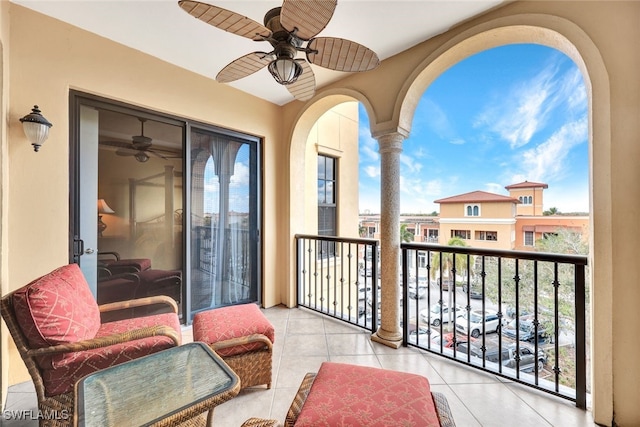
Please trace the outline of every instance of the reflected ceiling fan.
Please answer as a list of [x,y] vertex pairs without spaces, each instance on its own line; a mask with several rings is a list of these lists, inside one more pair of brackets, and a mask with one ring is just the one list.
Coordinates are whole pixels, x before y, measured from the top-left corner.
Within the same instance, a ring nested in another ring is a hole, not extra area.
[[167,160],[170,158],[180,158],[181,156],[174,153],[170,156],[168,151],[165,153],[160,153],[158,149],[152,147],[152,138],[144,135],[144,126],[146,119],[142,118],[138,118],[141,124],[141,134],[132,136],[130,143],[115,141],[103,141],[102,144],[118,147],[115,154],[122,156],[134,156],[137,161],[143,163],[148,161],[151,155]]
[[[257,41],[268,41],[274,49],[270,52],[252,52],[233,61],[222,69],[216,77],[217,82],[228,83],[250,75],[261,69],[266,67],[277,82],[285,86],[296,99],[303,101],[310,99],[315,93],[315,77],[309,63],[333,70],[348,72],[358,72],[371,70],[379,65],[379,57],[370,49],[353,41],[331,37],[314,37],[324,29],[332,17],[338,0],[284,0],[283,5],[267,12],[264,18],[264,26],[249,18],[228,10],[201,2],[188,0],[179,0],[179,6],[193,17],[223,30]],[[306,59],[296,58],[298,52],[306,53]]]

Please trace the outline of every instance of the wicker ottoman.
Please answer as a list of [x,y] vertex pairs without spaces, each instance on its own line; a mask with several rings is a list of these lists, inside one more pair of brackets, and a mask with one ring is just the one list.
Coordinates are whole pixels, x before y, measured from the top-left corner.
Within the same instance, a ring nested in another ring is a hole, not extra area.
[[241,388],[265,384],[270,388],[272,379],[272,346],[275,338],[275,334],[273,326],[264,315],[256,304],[245,304],[214,309],[198,313],[193,318],[193,333],[194,341],[201,341],[206,343],[216,352],[220,355],[241,380]]

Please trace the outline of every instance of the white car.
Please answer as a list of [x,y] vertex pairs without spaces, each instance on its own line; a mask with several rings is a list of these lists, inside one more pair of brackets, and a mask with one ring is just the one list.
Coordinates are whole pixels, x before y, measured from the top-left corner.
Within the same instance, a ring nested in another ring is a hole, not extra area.
[[467,315],[466,311],[462,316],[457,318],[455,325],[456,329],[464,334],[469,334],[474,338],[478,338],[483,333],[499,332],[500,326],[500,321],[496,311],[487,309],[484,313],[484,324],[483,321],[483,314],[482,310],[473,310]]
[[428,323],[430,322],[430,324],[437,327],[442,323],[448,323],[451,317],[454,319],[458,317],[463,315],[464,310],[461,306],[457,305],[453,308],[453,313],[451,315],[449,308],[446,304],[441,307],[439,303],[436,303],[431,305],[430,309],[425,309],[420,312],[420,317],[423,322]]

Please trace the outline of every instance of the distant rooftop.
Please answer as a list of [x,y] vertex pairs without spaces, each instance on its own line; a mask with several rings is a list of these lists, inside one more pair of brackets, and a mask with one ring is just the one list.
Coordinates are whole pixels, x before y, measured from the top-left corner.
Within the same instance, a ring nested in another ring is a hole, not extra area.
[[489,202],[501,202],[520,203],[518,199],[511,197],[483,191],[475,191],[433,201],[440,204],[447,203],[466,203]]
[[544,183],[541,183],[525,181],[520,183],[509,185],[505,187],[508,190],[516,189],[531,188],[541,188],[545,189],[548,188],[548,185]]

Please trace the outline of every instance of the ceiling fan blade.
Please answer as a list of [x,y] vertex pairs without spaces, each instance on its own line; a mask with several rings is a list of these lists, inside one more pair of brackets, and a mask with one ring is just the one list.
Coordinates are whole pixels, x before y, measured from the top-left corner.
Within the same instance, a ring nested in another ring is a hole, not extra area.
[[280,23],[288,32],[294,32],[295,36],[303,40],[309,40],[325,28],[331,19],[337,4],[337,0],[304,1],[296,0],[284,0],[281,11],[280,18]]
[[271,54],[263,52],[254,52],[243,56],[233,61],[221,70],[216,77],[217,82],[228,83],[234,81],[252,74],[268,65],[274,59]]
[[131,148],[120,148],[116,150],[116,154],[120,156],[133,156],[139,151]]
[[367,71],[376,68],[380,62],[376,53],[370,49],[353,41],[338,38],[328,37],[321,37],[310,40],[307,46],[307,59],[312,63],[333,70],[348,72],[356,72]]
[[306,101],[312,98],[315,93],[315,78],[314,73],[308,62],[302,59],[295,60],[302,66],[303,72],[294,83],[285,86],[288,90],[297,100]]
[[249,18],[223,8],[196,1],[186,0],[180,0],[178,3],[181,8],[192,16],[206,23],[228,32],[257,41],[262,41],[266,37],[270,37],[272,33],[268,28]]
[[99,145],[103,145],[108,146],[120,148],[129,149],[131,148],[131,143],[118,141],[108,140],[104,140],[106,141],[99,141]]
[[145,153],[150,153],[155,156],[162,159],[166,160],[170,159],[169,158],[153,150],[148,149],[143,151],[147,152]]

